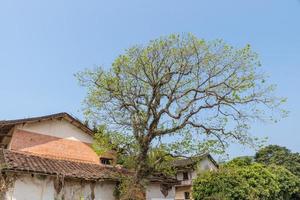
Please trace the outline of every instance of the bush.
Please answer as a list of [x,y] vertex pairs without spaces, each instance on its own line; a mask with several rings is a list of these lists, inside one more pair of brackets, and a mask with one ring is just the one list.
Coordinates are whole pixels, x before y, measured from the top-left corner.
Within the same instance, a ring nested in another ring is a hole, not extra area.
[[230,162],[222,167],[218,171],[212,172],[207,172],[200,175],[198,177],[194,182],[193,189],[193,196],[195,200],[209,200],[207,199],[216,200],[256,200],[269,200],[280,199],[285,200],[296,199],[296,198],[300,191],[300,182],[298,178],[283,167],[273,166],[268,167],[262,164],[245,162],[239,162],[242,160],[235,160],[234,162]]

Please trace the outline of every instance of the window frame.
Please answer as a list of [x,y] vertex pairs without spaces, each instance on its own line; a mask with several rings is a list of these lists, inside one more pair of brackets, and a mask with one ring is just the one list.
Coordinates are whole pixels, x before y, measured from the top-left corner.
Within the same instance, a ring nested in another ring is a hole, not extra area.
[[183,174],[183,180],[189,180],[189,174],[190,173],[186,172],[181,173]]
[[109,158],[105,158],[104,157],[100,158],[100,163],[104,165],[112,165],[113,159]]
[[184,200],[190,200],[190,192],[184,192]]

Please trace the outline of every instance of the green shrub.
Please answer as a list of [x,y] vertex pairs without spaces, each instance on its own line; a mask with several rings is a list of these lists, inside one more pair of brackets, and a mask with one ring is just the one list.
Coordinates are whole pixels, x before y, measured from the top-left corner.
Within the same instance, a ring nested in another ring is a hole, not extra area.
[[230,162],[222,167],[217,171],[201,173],[194,182],[193,189],[193,196],[195,200],[222,200],[270,200],[279,199],[286,200],[297,199],[296,197],[300,191],[300,182],[298,178],[283,167],[273,166],[267,166],[257,163],[241,162],[241,160],[237,160],[233,162]]

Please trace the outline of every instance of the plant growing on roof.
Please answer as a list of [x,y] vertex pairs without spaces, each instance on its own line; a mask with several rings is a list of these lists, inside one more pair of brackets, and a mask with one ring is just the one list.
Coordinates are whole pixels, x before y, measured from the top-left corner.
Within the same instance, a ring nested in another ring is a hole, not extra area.
[[[208,150],[224,150],[230,141],[234,141],[252,145],[257,144],[257,139],[248,135],[249,123],[254,120],[275,120],[284,114],[278,107],[284,100],[273,95],[274,86],[267,83],[265,75],[261,71],[257,54],[252,51],[249,44],[242,48],[234,48],[221,40],[207,41],[200,39],[191,34],[186,35],[172,35],[153,40],[144,46],[138,45],[128,49],[121,55],[116,58],[109,70],[100,67],[90,70],[86,70],[77,74],[80,83],[89,89],[85,101],[85,114],[91,119],[106,124],[108,129],[112,132],[117,132],[133,142],[136,147],[135,157],[133,164],[136,171],[135,181],[140,182],[151,174],[153,167],[160,165],[166,157],[188,156],[192,154],[198,154]],[[159,149],[163,151],[156,151],[156,156],[152,156],[153,150]]]

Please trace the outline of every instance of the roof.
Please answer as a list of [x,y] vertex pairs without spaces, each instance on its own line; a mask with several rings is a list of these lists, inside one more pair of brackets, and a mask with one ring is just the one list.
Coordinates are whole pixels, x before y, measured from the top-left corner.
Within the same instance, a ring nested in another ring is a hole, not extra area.
[[14,127],[16,125],[26,123],[31,123],[49,120],[54,119],[64,119],[68,121],[72,124],[80,129],[86,133],[90,135],[94,135],[94,133],[89,127],[85,125],[78,119],[74,117],[67,113],[63,112],[61,113],[59,113],[48,115],[38,117],[26,118],[14,120],[4,120],[0,121],[0,136],[2,136],[8,133],[10,129]]
[[179,183],[181,182],[176,179],[176,178],[169,176],[165,175],[162,173],[156,173],[152,174],[149,178],[148,176],[148,180],[150,180],[152,182],[167,184],[174,185]]
[[115,181],[119,180],[120,175],[128,175],[129,171],[123,168],[119,168],[110,166],[106,166],[88,163],[84,163],[73,161],[53,159],[54,158],[48,158],[21,152],[14,151],[5,149],[0,149],[0,163],[2,172],[10,171],[28,173],[34,173],[46,175],[60,175],[66,178],[70,178],[96,181],[99,180],[111,180]]
[[[0,172],[16,172],[38,174],[43,175],[62,176],[65,178],[76,179],[80,179],[90,181],[108,180],[115,181],[119,181],[121,176],[129,176],[134,174],[125,168],[99,165],[95,164],[73,161],[57,159],[46,157],[39,156],[27,153],[4,149],[0,148]],[[147,178],[149,181],[154,182],[174,185],[178,183],[178,182],[175,178],[166,176],[162,174],[156,173]]]
[[206,158],[208,158],[217,168],[218,166],[218,164],[217,163],[210,154],[207,153],[197,156],[186,158],[179,159],[174,161],[173,164],[174,167],[179,168],[184,168],[195,165],[198,162]]

